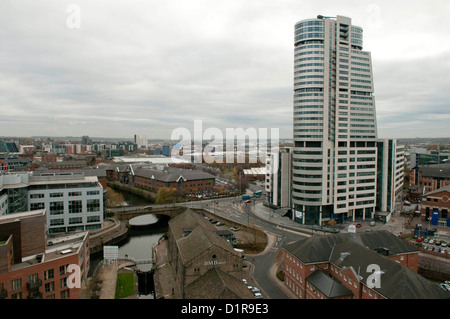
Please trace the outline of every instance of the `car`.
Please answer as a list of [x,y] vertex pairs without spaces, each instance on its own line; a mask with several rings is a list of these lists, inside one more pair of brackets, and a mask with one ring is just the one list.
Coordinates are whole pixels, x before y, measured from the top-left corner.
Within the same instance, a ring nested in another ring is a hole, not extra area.
[[231,225],[230,230],[235,231],[239,231],[240,229],[240,228],[236,226],[232,226]]
[[241,280],[246,284],[247,284],[247,280],[244,278]]
[[442,288],[447,291],[450,291],[450,285],[448,284],[442,283],[444,284],[440,284],[441,288]]
[[360,228],[361,226],[361,224],[359,222],[357,225],[356,223],[356,228]]
[[259,292],[255,292],[257,293],[254,293],[255,298],[260,299],[264,298],[263,297],[261,293]]
[[223,223],[219,221],[219,222],[216,223],[216,226],[220,226],[225,225]]
[[415,240],[418,242],[422,242],[423,240],[423,238],[419,237]]
[[256,287],[253,287],[253,289],[251,289],[251,291],[253,294],[260,293],[260,289]]
[[370,226],[375,226],[375,221],[370,221]]
[[427,239],[426,237],[423,242],[426,243],[430,242],[429,241],[428,237]]
[[251,203],[251,200],[246,200],[245,203]]
[[448,243],[444,241],[441,243],[442,248],[443,247],[447,247],[448,245]]
[[434,247],[433,250],[435,252],[441,252],[441,249],[438,247]]
[[253,288],[253,286],[249,285],[247,285],[247,288],[251,291]]
[[429,244],[434,244],[435,242],[435,240],[434,239],[430,239],[429,242]]
[[441,241],[437,241],[436,240],[435,245],[440,246],[441,245]]

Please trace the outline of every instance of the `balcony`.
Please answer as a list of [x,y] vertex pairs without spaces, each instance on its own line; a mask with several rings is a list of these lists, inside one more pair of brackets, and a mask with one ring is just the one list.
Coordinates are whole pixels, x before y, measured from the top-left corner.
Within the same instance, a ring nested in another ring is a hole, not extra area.
[[43,299],[43,294],[40,292],[36,292],[34,293],[33,293],[27,296],[29,297],[26,298],[31,299]]
[[37,279],[31,282],[27,282],[27,289],[30,290],[35,290],[42,286],[42,281],[41,279]]

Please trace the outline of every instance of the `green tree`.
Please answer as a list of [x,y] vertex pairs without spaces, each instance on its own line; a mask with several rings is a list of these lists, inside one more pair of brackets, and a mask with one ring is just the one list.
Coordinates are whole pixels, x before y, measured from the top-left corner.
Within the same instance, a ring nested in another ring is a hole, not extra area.
[[159,189],[156,196],[156,203],[159,204],[174,203],[176,200],[176,190],[175,188],[171,188],[163,187]]

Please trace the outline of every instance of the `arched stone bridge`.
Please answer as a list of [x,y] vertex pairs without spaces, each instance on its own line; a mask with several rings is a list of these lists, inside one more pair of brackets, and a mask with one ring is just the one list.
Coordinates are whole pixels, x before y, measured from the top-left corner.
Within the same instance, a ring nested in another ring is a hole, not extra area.
[[128,221],[136,217],[149,214],[160,214],[168,216],[172,218],[185,211],[185,207],[175,206],[169,205],[165,206],[160,204],[158,207],[147,206],[139,207],[124,207],[120,209],[108,209],[107,212],[115,212],[115,217],[119,220],[126,220]]

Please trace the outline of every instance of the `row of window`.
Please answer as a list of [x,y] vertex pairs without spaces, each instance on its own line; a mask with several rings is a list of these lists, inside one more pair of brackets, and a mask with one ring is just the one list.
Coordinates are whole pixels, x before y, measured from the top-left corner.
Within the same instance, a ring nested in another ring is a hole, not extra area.
[[[41,199],[45,198],[45,194],[43,193],[36,193],[34,194],[30,194],[30,199]],[[62,192],[59,192],[55,193],[51,193],[50,192],[49,197],[53,198],[64,197],[64,193]],[[68,192],[68,196],[71,197],[77,196],[81,196],[83,195],[81,191],[74,191],[72,192]],[[97,190],[92,190],[94,191],[87,191],[86,194],[88,196],[99,195],[101,191]]]
[[[69,214],[83,213],[83,200],[74,200],[68,202],[68,210]],[[50,202],[49,207],[48,206],[50,215],[55,215],[64,214],[64,202],[60,201],[56,202]],[[100,212],[100,199],[88,199],[86,202],[86,212]],[[39,202],[37,203],[30,203],[30,210],[37,210],[45,208],[45,202]]]

